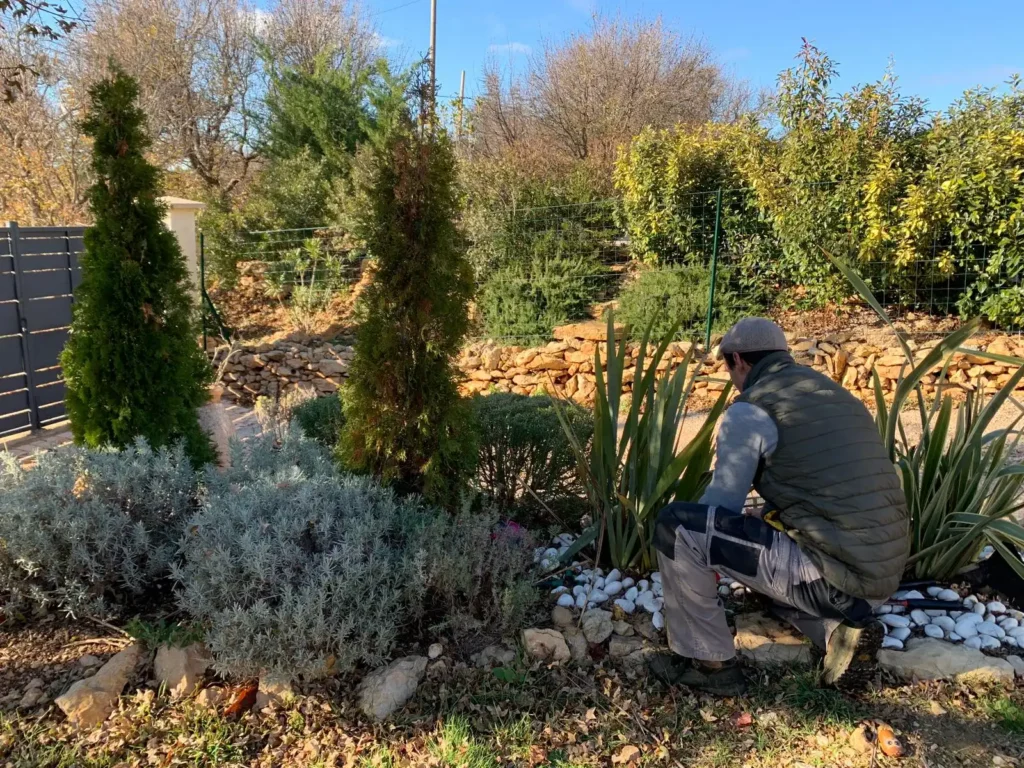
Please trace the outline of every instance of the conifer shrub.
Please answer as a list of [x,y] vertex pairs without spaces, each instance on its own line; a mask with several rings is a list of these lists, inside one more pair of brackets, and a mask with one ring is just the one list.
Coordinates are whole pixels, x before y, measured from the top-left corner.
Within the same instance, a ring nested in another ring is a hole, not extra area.
[[454,362],[468,327],[467,309],[473,286],[472,272],[465,255],[466,245],[456,225],[460,209],[456,158],[450,141],[433,114],[422,114],[415,121],[406,100],[392,100],[380,110],[377,132],[359,151],[353,171],[352,224],[372,260],[373,280],[361,295],[360,324],[344,400],[345,424],[338,450],[343,466],[370,473],[403,491],[422,492],[432,501],[454,504],[473,466],[475,450],[467,405],[458,396]]
[[495,271],[484,285],[479,298],[479,306],[487,336],[492,339],[529,344],[536,344],[549,339],[554,328],[572,321],[590,317],[591,308],[605,290],[604,269],[597,257],[581,254],[536,256],[522,262],[511,263]]
[[82,283],[76,289],[71,333],[62,357],[68,415],[75,441],[91,447],[108,446],[124,448],[141,436],[154,446],[166,446],[183,439],[189,456],[198,464],[214,460],[214,449],[198,422],[197,408],[205,402],[213,372],[198,343],[198,327],[186,264],[174,235],[163,225],[163,210],[158,200],[160,173],[144,156],[151,143],[144,129],[145,115],[137,105],[138,87],[133,79],[115,69],[113,75],[90,88],[90,106],[82,129],[93,141],[92,169],[96,179],[88,194],[94,223],[85,233],[85,252],[81,260]]
[[188,521],[181,539],[181,564],[174,569],[179,607],[207,629],[207,639],[221,672],[246,677],[268,671],[309,678],[384,663],[404,641],[419,640],[428,628],[494,633],[518,628],[535,596],[530,577],[533,543],[524,532],[498,527],[496,514],[466,511],[455,516],[425,503],[415,495],[402,496],[370,477],[341,474],[318,445],[295,428],[280,443],[269,437],[236,446],[231,469],[221,473],[210,470],[205,505]]
[[327,448],[335,446],[340,438],[344,422],[343,406],[339,395],[329,395],[309,399],[292,408],[292,418],[306,436],[315,440],[321,445]]
[[168,585],[169,569],[184,522],[196,509],[198,478],[181,445],[152,449],[141,439],[121,451],[70,447],[39,455],[35,468],[24,470],[13,457],[0,455],[0,604],[19,612],[36,607],[56,606],[71,613],[116,614],[139,604]]
[[[627,325],[633,338],[639,339],[652,322],[651,338],[660,339],[676,325],[683,336],[703,335],[706,325],[710,286],[710,269],[701,265],[675,265],[641,270],[620,294],[616,313],[617,319]],[[717,276],[713,319],[713,331],[724,331],[744,315],[757,312],[753,303],[744,301],[730,287],[730,272],[720,269]]]
[[[480,490],[491,499],[499,512],[532,529],[542,529],[557,522],[544,507],[556,513],[566,523],[578,521],[584,510],[583,487],[578,478],[576,458],[570,442],[562,428],[552,399],[547,396],[527,396],[510,393],[495,393],[474,398],[474,405],[480,444],[476,483]],[[587,446],[593,434],[593,414],[588,410],[574,404],[565,404],[564,410],[578,442]]]

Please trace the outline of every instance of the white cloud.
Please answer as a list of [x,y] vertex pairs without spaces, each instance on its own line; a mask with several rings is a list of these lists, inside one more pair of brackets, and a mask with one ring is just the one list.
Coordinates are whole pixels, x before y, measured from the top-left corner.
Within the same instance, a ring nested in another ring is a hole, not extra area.
[[398,39],[385,36],[375,32],[374,39],[378,49],[389,49],[397,47],[403,42]]
[[497,53],[522,54],[526,55],[530,54],[532,50],[529,45],[519,42],[511,42],[504,44],[491,44],[487,50],[491,53]]

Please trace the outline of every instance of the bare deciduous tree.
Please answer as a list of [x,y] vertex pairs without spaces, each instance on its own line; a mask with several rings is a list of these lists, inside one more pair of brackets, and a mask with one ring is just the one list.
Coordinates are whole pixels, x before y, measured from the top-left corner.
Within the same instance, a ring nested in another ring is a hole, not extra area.
[[357,0],[277,0],[260,25],[260,33],[277,67],[293,67],[311,73],[318,57],[327,56],[329,65],[334,68],[348,68],[354,72],[364,69],[372,64],[379,52],[380,38]]
[[60,60],[47,50],[43,40],[35,36],[25,37],[7,32],[0,43],[0,68],[22,66],[16,99],[0,107],[0,215],[0,221],[11,219],[27,225],[53,225],[83,223],[87,221],[86,193],[89,183],[89,150],[78,129],[81,110],[75,95],[61,78]]
[[478,148],[487,155],[521,144],[538,144],[568,160],[585,160],[609,167],[619,146],[647,126],[669,126],[730,117],[747,98],[743,88],[730,80],[705,44],[669,31],[660,20],[628,22],[596,16],[588,33],[573,35],[562,43],[546,43],[522,76],[503,78],[497,68],[491,65],[485,75],[483,95],[477,99],[473,117]]
[[187,164],[211,195],[225,197],[247,178],[255,159],[253,114],[259,65],[255,41],[257,17],[250,9],[231,0],[101,0],[93,7],[93,23],[73,40],[71,55],[79,68],[76,77],[80,91],[104,73],[112,60],[140,82],[140,101],[148,117],[157,162],[167,169]]

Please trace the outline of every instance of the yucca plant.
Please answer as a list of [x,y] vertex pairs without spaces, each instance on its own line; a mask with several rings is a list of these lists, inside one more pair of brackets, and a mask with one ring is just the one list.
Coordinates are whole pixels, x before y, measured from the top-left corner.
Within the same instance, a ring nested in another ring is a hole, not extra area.
[[[1023,416],[1018,416],[1007,429],[991,429],[992,421],[1024,376],[1024,367],[1019,368],[995,395],[988,399],[970,392],[964,402],[956,403],[946,394],[928,403],[921,382],[926,375],[938,369],[940,383],[945,377],[952,356],[980,326],[976,318],[948,335],[915,365],[913,352],[897,331],[897,337],[907,358],[890,404],[886,404],[877,372],[873,372],[878,427],[901,478],[911,518],[912,549],[908,566],[916,577],[948,581],[976,560],[984,546],[990,545],[1024,578],[1024,565],[1016,553],[1016,545],[1024,545],[1024,528],[1013,519],[1024,507],[1020,497],[1024,476],[1024,466],[1012,458],[1022,435],[1016,428]],[[831,259],[874,310],[895,331],[892,321],[863,281],[851,268]],[[907,400],[915,395],[921,426],[921,439],[912,444],[903,422]],[[971,353],[1023,367],[1024,360],[972,350]]]
[[[631,398],[624,398],[622,392],[628,352],[627,339],[616,341],[613,317],[609,312],[606,347],[596,349],[594,364],[596,384],[593,439],[589,451],[581,444],[567,419],[564,406],[557,410],[564,431],[573,448],[595,523],[580,542],[597,540],[599,557],[606,542],[613,566],[650,568],[655,560],[651,545],[657,513],[671,501],[695,501],[709,480],[714,426],[726,406],[729,387],[722,392],[694,438],[686,446],[678,447],[679,435],[697,373],[687,379],[687,369],[693,358],[692,348],[674,371],[658,372],[679,325],[671,328],[651,351],[649,347],[650,328],[644,335],[638,349]],[[602,356],[608,358],[603,371]]]

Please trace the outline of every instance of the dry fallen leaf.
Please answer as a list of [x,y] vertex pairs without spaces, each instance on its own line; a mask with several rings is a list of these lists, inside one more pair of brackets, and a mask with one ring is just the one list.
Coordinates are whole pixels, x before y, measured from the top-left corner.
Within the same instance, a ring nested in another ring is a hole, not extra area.
[[638,761],[641,755],[640,751],[635,745],[625,745],[617,754],[612,756],[612,764],[626,765]]
[[719,718],[709,711],[710,710],[701,709],[700,714],[705,723],[715,723]]
[[741,728],[748,727],[753,724],[753,716],[748,712],[741,712],[734,715],[730,718],[731,723],[734,727]]

